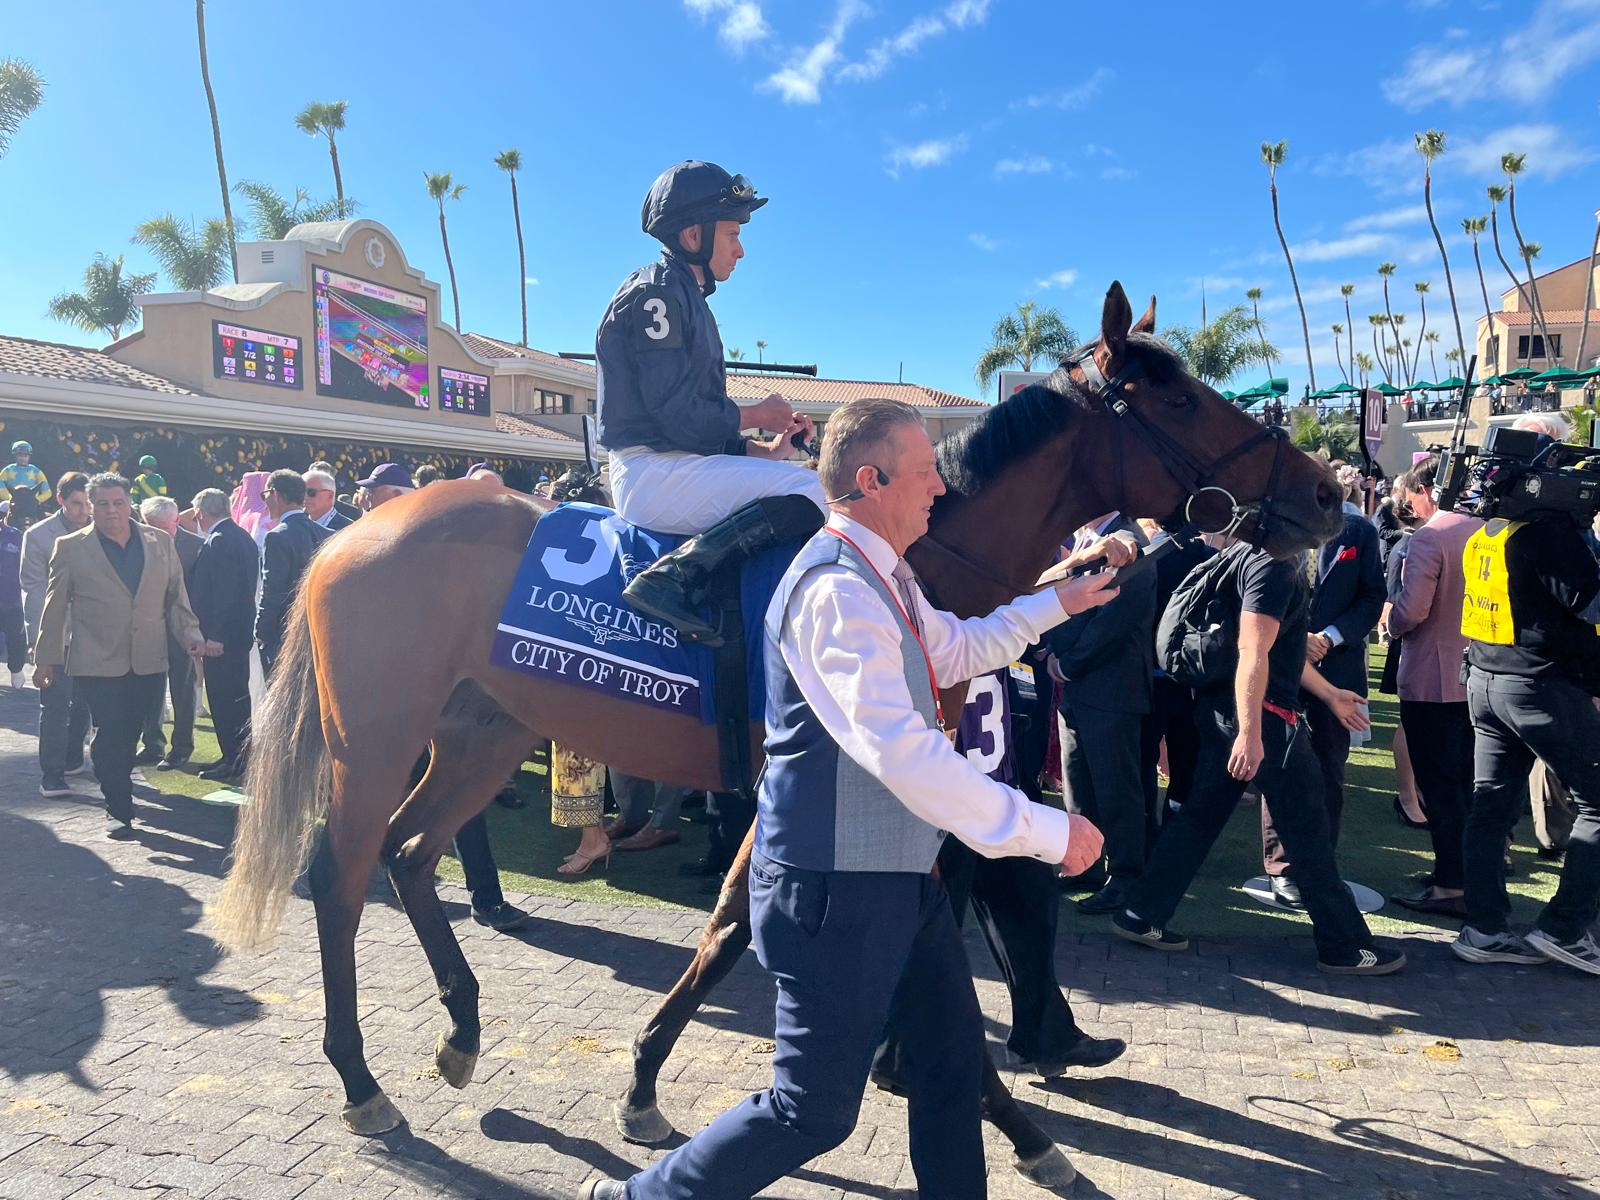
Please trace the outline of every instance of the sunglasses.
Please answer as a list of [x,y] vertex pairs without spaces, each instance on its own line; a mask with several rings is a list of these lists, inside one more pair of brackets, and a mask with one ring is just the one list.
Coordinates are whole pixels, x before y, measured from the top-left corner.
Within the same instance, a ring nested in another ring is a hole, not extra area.
[[325,493],[328,489],[313,488],[309,487],[306,490],[306,496],[317,496]]

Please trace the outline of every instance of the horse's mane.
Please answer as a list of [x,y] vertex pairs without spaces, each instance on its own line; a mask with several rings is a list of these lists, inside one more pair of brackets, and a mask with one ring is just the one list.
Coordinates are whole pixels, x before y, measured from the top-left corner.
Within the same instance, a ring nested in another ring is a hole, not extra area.
[[[1065,367],[1058,367],[1045,381],[1028,386],[994,406],[979,419],[942,439],[937,448],[937,466],[948,491],[963,496],[974,496],[997,475],[1040,448],[1068,427],[1076,411],[1093,412],[1097,405],[1088,390],[1070,377]],[[1164,341],[1150,334],[1129,334],[1128,346],[1137,352],[1150,377],[1159,384],[1187,371],[1181,357]]]

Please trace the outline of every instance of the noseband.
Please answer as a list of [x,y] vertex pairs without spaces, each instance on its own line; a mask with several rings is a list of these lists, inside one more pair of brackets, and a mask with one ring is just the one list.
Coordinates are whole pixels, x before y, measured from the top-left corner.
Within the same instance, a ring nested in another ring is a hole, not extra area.
[[[1168,529],[1192,522],[1191,512],[1194,501],[1204,493],[1220,493],[1230,505],[1231,521],[1219,532],[1231,536],[1248,520],[1255,525],[1249,543],[1258,548],[1268,535],[1274,513],[1274,496],[1280,480],[1286,437],[1282,428],[1265,425],[1260,432],[1207,464],[1200,464],[1183,445],[1128,404],[1120,392],[1126,384],[1142,376],[1131,354],[1114,376],[1107,378],[1094,361],[1093,353],[1097,343],[1089,343],[1063,361],[1063,367],[1078,366],[1087,387],[1103,404],[1106,412],[1115,419],[1117,432],[1118,495],[1126,496],[1122,477],[1126,467],[1121,442],[1124,430],[1132,433],[1188,495],[1183,505],[1161,523]],[[1269,439],[1274,444],[1274,457],[1263,499],[1249,505],[1241,504],[1231,492],[1211,482],[1223,468]]]

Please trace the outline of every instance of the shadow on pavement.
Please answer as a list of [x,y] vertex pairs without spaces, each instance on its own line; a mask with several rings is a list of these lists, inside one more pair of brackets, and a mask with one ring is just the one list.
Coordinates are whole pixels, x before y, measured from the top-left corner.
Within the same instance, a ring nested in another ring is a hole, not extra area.
[[0,1009],[27,1014],[5,1028],[0,1040],[0,1073],[16,1081],[61,1070],[82,1087],[93,1088],[81,1065],[104,1035],[107,991],[161,986],[187,1022],[211,1028],[243,1024],[257,1017],[261,1004],[246,993],[202,981],[221,957],[213,941],[198,931],[202,907],[187,890],[148,876],[122,874],[90,850],[62,842],[49,827],[12,813],[0,814]]

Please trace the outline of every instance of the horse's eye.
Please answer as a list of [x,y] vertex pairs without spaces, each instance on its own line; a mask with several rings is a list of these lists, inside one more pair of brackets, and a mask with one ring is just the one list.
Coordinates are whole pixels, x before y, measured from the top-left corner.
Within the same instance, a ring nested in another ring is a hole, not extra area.
[[1193,408],[1196,404],[1196,398],[1194,394],[1189,392],[1182,392],[1175,396],[1168,398],[1167,403],[1173,407],[1178,408]]

